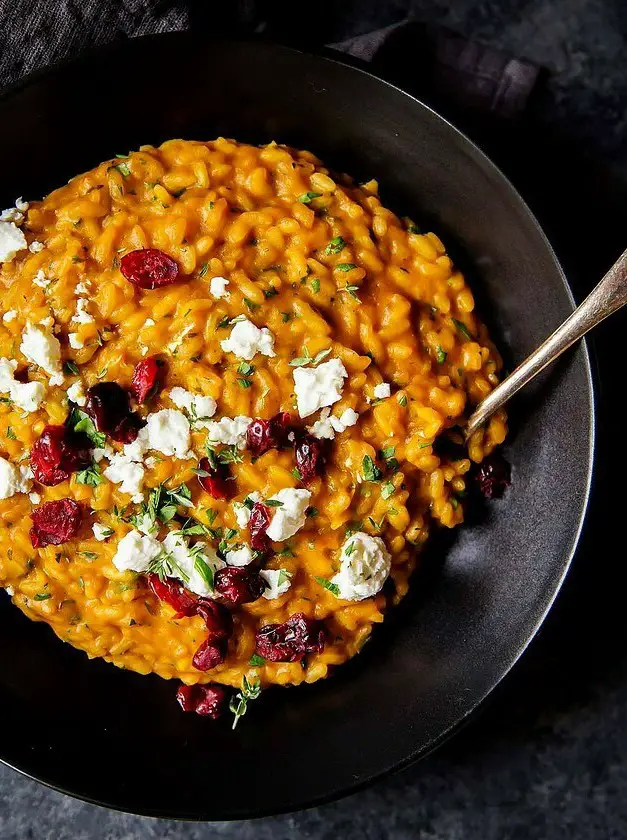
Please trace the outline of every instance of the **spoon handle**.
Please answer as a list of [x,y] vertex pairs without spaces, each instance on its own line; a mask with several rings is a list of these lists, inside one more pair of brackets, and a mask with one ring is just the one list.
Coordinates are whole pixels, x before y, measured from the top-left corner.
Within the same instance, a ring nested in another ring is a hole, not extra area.
[[467,439],[516,393],[568,348],[607,317],[627,303],[627,249],[619,258],[589,295],[556,330],[483,400],[478,405],[468,420],[465,432]]

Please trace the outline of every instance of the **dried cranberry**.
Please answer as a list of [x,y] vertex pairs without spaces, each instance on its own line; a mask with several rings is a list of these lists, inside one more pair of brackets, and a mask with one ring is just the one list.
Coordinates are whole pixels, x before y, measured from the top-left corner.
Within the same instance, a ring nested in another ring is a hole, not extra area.
[[210,670],[223,662],[226,655],[226,644],[223,642],[216,644],[205,640],[198,649],[194,655],[192,663],[197,670],[206,671]]
[[140,404],[155,396],[163,387],[165,380],[166,370],[166,366],[164,361],[153,356],[140,361],[135,367],[132,379],[132,390],[136,400]]
[[290,413],[281,412],[268,420],[258,418],[252,421],[248,427],[246,434],[248,447],[253,457],[257,457],[272,449],[278,448],[286,443],[291,421]]
[[322,622],[308,618],[302,613],[293,614],[284,624],[271,624],[263,627],[256,633],[256,652],[267,660],[275,662],[292,662],[300,660],[308,653],[322,651],[325,643],[325,630]]
[[120,261],[120,270],[125,278],[139,288],[151,290],[160,287],[169,285],[177,281],[179,277],[179,268],[176,261],[158,249],[141,249],[130,252],[122,257]]
[[92,418],[98,430],[110,436],[116,441],[124,443],[130,443],[136,439],[138,431],[141,426],[141,419],[135,414],[131,412],[129,395],[127,391],[115,382],[101,382],[88,389],[85,410]]
[[266,532],[271,520],[269,508],[261,502],[257,502],[253,506],[249,520],[248,526],[250,534],[250,541],[251,545],[254,550],[263,551],[269,550],[271,544]]
[[325,446],[323,441],[307,433],[302,433],[295,438],[294,445],[294,449],[296,466],[301,476],[303,482],[307,482],[311,480],[321,471],[324,460],[324,456]]
[[66,426],[46,426],[38,439],[32,446],[30,456],[30,464],[35,478],[38,482],[47,486],[53,486],[69,478],[70,474],[75,471],[86,468],[91,462],[90,443],[86,435],[75,433]]
[[235,489],[234,484],[230,479],[230,474],[228,465],[206,458],[202,458],[199,462],[198,467],[200,471],[198,478],[201,487],[210,494],[213,498],[227,500],[233,495]]
[[215,590],[231,605],[236,606],[257,600],[263,593],[266,587],[264,580],[256,571],[246,568],[226,567],[216,573],[214,583]]
[[189,617],[196,614],[198,598],[184,588],[183,584],[177,580],[172,578],[166,578],[162,581],[158,575],[152,573],[147,575],[148,584],[159,600],[164,601],[170,605],[176,611],[179,616]]
[[195,685],[193,686],[181,685],[176,694],[177,700],[183,711],[188,712],[195,712],[200,715],[217,719],[220,715],[223,709],[226,696],[224,689],[220,686],[216,685]]
[[477,469],[475,476],[475,480],[478,488],[485,498],[490,499],[501,498],[511,482],[511,468],[509,464],[500,453],[493,453],[482,462]]
[[31,544],[36,548],[44,547],[48,545],[58,545],[66,542],[77,534],[80,528],[82,520],[82,505],[71,499],[62,499],[45,503],[33,511],[31,515],[33,526],[30,531]]
[[204,621],[208,631],[206,639],[209,643],[214,643],[230,637],[233,628],[231,615],[225,607],[210,599],[206,598],[199,599],[196,607],[195,614],[201,617]]

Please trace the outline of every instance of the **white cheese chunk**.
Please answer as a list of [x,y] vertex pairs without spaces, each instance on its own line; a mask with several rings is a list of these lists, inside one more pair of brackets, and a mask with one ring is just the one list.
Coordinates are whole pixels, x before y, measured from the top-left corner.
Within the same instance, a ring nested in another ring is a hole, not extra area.
[[49,375],[51,384],[55,385],[63,383],[63,377],[61,361],[61,349],[59,341],[51,332],[35,325],[28,324],[22,333],[22,339],[20,347],[20,351],[30,362],[39,366]]
[[143,572],[147,571],[150,565],[163,551],[161,543],[149,535],[143,535],[134,529],[123,537],[118,544],[117,549],[112,562],[119,571],[129,571]]
[[344,380],[348,375],[343,363],[338,359],[332,359],[315,367],[298,367],[294,369],[293,375],[299,415],[303,418],[307,417],[324,407],[332,405],[341,399]]
[[39,269],[37,273],[33,279],[33,284],[45,290],[52,282],[52,278],[47,277],[42,269]]
[[193,393],[181,387],[174,387],[169,391],[169,396],[173,403],[179,408],[184,410],[196,427],[208,427],[208,421],[215,414],[217,407],[216,401],[211,397]]
[[238,416],[232,419],[225,416],[218,421],[211,421],[206,424],[206,428],[208,429],[207,440],[210,444],[222,444],[234,446],[241,450],[246,449],[246,432],[253,418],[245,416]]
[[85,280],[76,284],[75,288],[75,292],[77,295],[84,294],[90,294],[90,281]]
[[376,399],[384,399],[390,397],[391,393],[391,386],[387,383],[380,383],[375,386],[373,393]]
[[16,318],[18,314],[16,310],[12,309],[12,310],[7,311],[2,317],[3,322],[8,323],[12,322]]
[[[186,588],[198,595],[203,596],[211,595],[214,590],[209,583],[216,571],[225,567],[225,562],[219,558],[215,551],[210,545],[203,543],[196,543],[191,549],[180,531],[171,531],[163,542],[163,548],[174,560],[172,567],[175,576],[183,582]],[[180,569],[184,575],[177,574]]]
[[319,420],[307,428],[312,435],[320,439],[334,439],[336,432],[341,433],[358,422],[360,416],[352,409],[347,409],[338,417],[330,415],[330,409],[326,408],[321,411]]
[[38,409],[45,395],[45,390],[43,385],[38,382],[32,382],[22,383],[14,379],[14,372],[17,366],[17,362],[3,357],[0,360],[0,393],[7,393],[14,404],[24,411],[28,412],[32,412]]
[[18,228],[14,222],[8,221],[0,221],[0,262],[7,262],[12,261],[19,251],[27,248],[27,241],[22,231]]
[[[243,503],[233,502],[233,509],[235,518],[239,528],[242,529],[246,528],[250,520],[252,504],[250,507]],[[246,498],[253,503],[260,502],[262,498],[260,493],[253,491]]]
[[94,322],[94,318],[87,310],[88,300],[84,298],[77,298],[77,307],[75,315],[72,317],[71,322],[74,323],[85,324]]
[[248,544],[226,552],[225,557],[226,561],[229,566],[242,567],[249,565],[255,557],[254,553]]
[[86,403],[86,397],[82,381],[78,381],[70,385],[67,391],[67,395],[70,401],[80,406],[84,406]]
[[4,588],[7,594],[11,597],[13,597],[15,593],[15,591],[13,587],[9,585],[8,585],[4,587]]
[[331,583],[339,587],[338,597],[346,600],[357,601],[373,596],[381,590],[389,574],[391,566],[391,558],[382,539],[358,531],[346,539],[342,547],[340,557],[340,571],[331,579]]
[[32,473],[29,467],[21,466],[17,466],[0,456],[0,500],[7,499],[18,493],[25,493],[30,492]]
[[35,240],[30,243],[29,247],[29,251],[34,254],[39,253],[45,249],[45,244],[39,241]]
[[29,499],[33,505],[37,505],[41,502],[41,498],[42,498],[40,494],[35,492],[30,492],[29,495]]
[[275,542],[285,540],[294,535],[306,522],[306,512],[312,492],[304,489],[283,488],[266,502],[279,502],[278,506],[269,505],[274,514],[266,532],[268,537]]
[[273,570],[260,570],[260,576],[267,582],[267,587],[262,596],[270,601],[279,597],[289,590],[291,586],[291,578],[290,573],[283,569]]
[[69,333],[68,338],[71,349],[82,349],[84,346],[84,342],[82,338],[76,333]]
[[148,416],[146,427],[140,431],[141,438],[146,440],[146,448],[158,451],[167,456],[174,456],[181,459],[187,459],[195,456],[189,451],[190,443],[190,423],[181,411],[170,409],[163,409]]
[[266,328],[259,328],[245,317],[233,326],[230,336],[225,340],[221,341],[221,347],[226,352],[231,352],[237,357],[246,361],[251,361],[258,352],[269,357],[274,357],[274,335]]
[[104,470],[103,475],[112,482],[120,485],[120,491],[129,494],[135,502],[141,502],[143,498],[142,488],[145,471],[142,464],[130,459],[125,453],[113,453],[109,455],[110,463],[108,467]]
[[113,534],[112,529],[109,528],[97,522],[94,522],[92,528],[93,533],[94,537],[97,541],[104,541]]
[[229,280],[220,276],[211,278],[209,288],[210,294],[217,299],[229,298],[230,296],[226,289],[229,284]]

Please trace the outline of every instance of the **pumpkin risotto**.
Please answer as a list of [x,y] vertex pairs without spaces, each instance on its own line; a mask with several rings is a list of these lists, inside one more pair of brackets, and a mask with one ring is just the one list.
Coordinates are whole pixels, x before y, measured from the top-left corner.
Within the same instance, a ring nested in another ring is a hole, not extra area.
[[102,163],[31,206],[20,199],[0,216],[0,279],[4,285],[0,317],[0,583],[29,618],[47,622],[61,639],[116,666],[182,680],[177,696],[183,709],[217,717],[225,699],[224,685],[239,690],[230,703],[236,722],[264,686],[316,681],[359,651],[389,603],[401,599],[430,527],[459,525],[471,462],[480,463],[507,435],[503,411],[463,447],[437,441],[495,386],[502,361],[474,312],[473,296],[438,237],[380,205],[375,180],[358,186],[346,177],[334,179],[312,154],[272,143],[260,148],[221,139],[207,143],[174,140]]

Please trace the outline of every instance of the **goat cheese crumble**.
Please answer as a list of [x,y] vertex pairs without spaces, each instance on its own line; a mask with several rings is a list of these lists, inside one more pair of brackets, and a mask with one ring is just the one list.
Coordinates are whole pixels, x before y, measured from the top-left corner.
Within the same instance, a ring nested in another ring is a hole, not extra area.
[[341,399],[344,380],[349,375],[340,359],[332,359],[315,367],[295,367],[293,374],[298,411],[301,418],[308,417],[320,409],[331,405]]
[[210,444],[221,444],[236,446],[240,450],[246,449],[246,432],[253,418],[245,416],[238,416],[234,418],[223,417],[218,421],[211,421],[206,424],[206,428],[208,429],[207,440]]
[[249,565],[255,557],[254,553],[248,545],[244,545],[237,548],[230,550],[225,553],[226,562],[229,566],[242,567]]
[[27,324],[22,334],[22,340],[20,346],[20,351],[28,361],[39,366],[50,376],[50,385],[60,385],[64,380],[61,362],[61,349],[59,341],[51,332],[36,325]]
[[86,397],[82,381],[78,381],[70,385],[67,391],[68,399],[79,406],[84,406],[86,403]]
[[204,596],[211,595],[214,590],[210,584],[216,571],[226,566],[225,562],[219,558],[214,549],[206,543],[196,543],[191,549],[180,531],[170,531],[162,543],[164,550],[173,558],[172,570],[175,576],[184,583],[185,587],[197,595]]
[[94,537],[97,541],[105,541],[108,537],[112,535],[112,529],[108,528],[97,522],[94,522],[92,528],[93,533]]
[[312,492],[302,489],[284,488],[265,502],[273,510],[273,517],[266,531],[268,537],[274,541],[283,541],[294,535],[306,522],[306,512]]
[[263,593],[263,597],[269,600],[276,599],[288,591],[291,586],[291,574],[284,569],[274,570],[268,570],[261,570],[259,574],[265,580],[267,587]]
[[216,401],[211,397],[193,393],[181,387],[174,387],[169,391],[169,396],[173,403],[180,409],[184,410],[196,427],[203,427],[207,428],[209,419],[215,414],[217,407]]
[[29,492],[31,485],[32,473],[29,466],[16,466],[0,456],[0,500],[7,499],[18,493],[25,493]]
[[14,379],[14,372],[17,366],[17,362],[3,357],[0,360],[0,393],[7,393],[14,404],[23,410],[30,413],[38,409],[42,402],[45,394],[44,386],[38,382],[32,382],[22,383]]
[[150,565],[162,552],[163,548],[160,542],[149,535],[144,535],[133,529],[119,541],[112,563],[119,571],[128,571],[143,572],[147,571]]
[[[252,504],[250,507],[243,503],[235,502],[233,504],[233,509],[236,521],[240,529],[245,529],[248,525],[250,519]],[[261,501],[262,497],[260,493],[256,491],[253,491],[245,498],[254,504]]]
[[23,233],[13,221],[0,221],[0,262],[9,262],[14,259],[18,252],[27,248],[27,242]]
[[320,419],[307,428],[312,435],[320,439],[334,439],[336,432],[341,433],[358,422],[360,416],[352,409],[347,409],[338,417],[330,415],[330,409],[326,408],[321,411]]
[[382,540],[362,532],[356,532],[345,540],[340,553],[340,570],[330,581],[339,588],[338,597],[345,600],[358,601],[374,596],[381,590],[389,574],[391,566],[391,558]]
[[228,298],[230,296],[226,289],[229,284],[229,280],[220,276],[215,276],[210,281],[209,290],[211,295],[216,299]]
[[221,342],[221,346],[224,352],[231,352],[237,357],[246,361],[251,361],[258,352],[268,357],[274,357],[274,335],[265,327],[261,329],[245,318],[236,323],[233,327],[229,337]]
[[384,399],[390,397],[391,393],[391,386],[387,383],[380,383],[375,386],[373,393],[376,399]]
[[3,322],[8,323],[12,322],[17,316],[17,311],[13,309],[13,310],[6,311],[2,317]]

